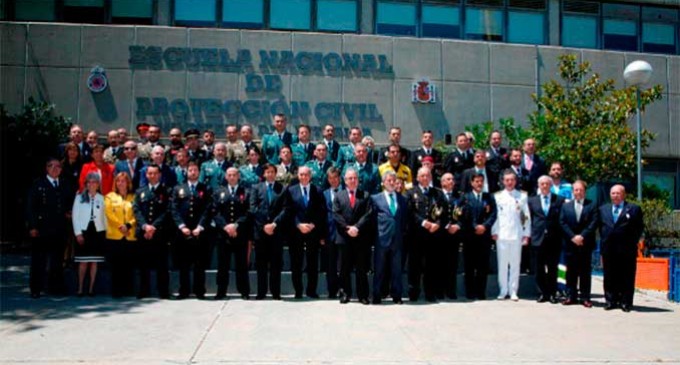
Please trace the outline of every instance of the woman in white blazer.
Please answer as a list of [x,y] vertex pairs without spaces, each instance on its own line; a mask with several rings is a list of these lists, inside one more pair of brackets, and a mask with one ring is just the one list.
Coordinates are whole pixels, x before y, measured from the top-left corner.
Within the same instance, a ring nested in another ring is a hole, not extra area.
[[72,218],[74,233],[76,237],[75,256],[74,261],[79,264],[78,271],[78,296],[84,296],[83,288],[85,276],[89,267],[89,279],[90,277],[88,296],[94,296],[94,287],[97,270],[97,263],[104,261],[103,253],[106,228],[106,220],[104,208],[104,197],[99,193],[101,182],[101,177],[95,172],[90,172],[86,177],[85,184],[85,188],[81,194],[76,195],[72,212]]

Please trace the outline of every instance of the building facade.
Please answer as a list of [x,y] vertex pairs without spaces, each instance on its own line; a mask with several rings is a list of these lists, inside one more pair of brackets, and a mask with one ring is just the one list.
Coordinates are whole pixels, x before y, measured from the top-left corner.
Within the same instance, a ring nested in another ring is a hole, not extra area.
[[645,178],[671,191],[676,207],[680,202],[680,0],[639,1],[515,0],[402,1],[381,0],[0,0],[1,53],[0,58],[0,103],[14,113],[32,96],[56,104],[58,112],[89,129],[103,133],[114,127],[133,129],[138,122],[158,123],[166,133],[171,127],[213,129],[222,137],[225,124],[253,124],[258,135],[269,131],[272,113],[289,114],[291,127],[302,122],[311,125],[316,139],[325,123],[333,123],[341,140],[351,126],[359,126],[380,141],[386,141],[390,126],[401,126],[405,145],[417,146],[421,130],[433,130],[437,139],[462,131],[466,125],[511,117],[524,125],[535,107],[530,94],[540,92],[540,84],[557,77],[557,57],[569,52],[590,63],[594,71],[624,87],[623,69],[632,60],[643,59],[654,67],[651,83],[664,86],[663,99],[650,106],[642,118],[645,127],[658,135],[646,152]]

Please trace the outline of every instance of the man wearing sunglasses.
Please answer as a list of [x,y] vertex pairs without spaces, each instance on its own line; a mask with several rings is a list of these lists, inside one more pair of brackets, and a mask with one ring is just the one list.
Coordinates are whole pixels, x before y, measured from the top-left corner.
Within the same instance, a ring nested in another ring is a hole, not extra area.
[[136,191],[139,187],[141,171],[144,166],[143,160],[137,156],[137,143],[130,141],[125,142],[123,149],[124,159],[117,161],[114,167],[114,176],[121,172],[128,174],[132,178],[133,189]]

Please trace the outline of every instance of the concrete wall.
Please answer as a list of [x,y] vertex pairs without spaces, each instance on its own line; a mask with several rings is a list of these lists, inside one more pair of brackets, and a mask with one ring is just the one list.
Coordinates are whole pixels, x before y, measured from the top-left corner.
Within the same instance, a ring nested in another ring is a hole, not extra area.
[[[654,68],[653,82],[664,86],[664,98],[650,108],[644,117],[645,126],[658,134],[657,140],[647,151],[650,156],[680,158],[680,57],[494,43],[388,37],[369,35],[348,35],[132,26],[106,26],[26,23],[0,23],[0,101],[12,112],[17,112],[31,95],[57,104],[57,110],[85,127],[103,132],[113,127],[131,128],[140,121],[138,98],[164,98],[169,102],[176,100],[208,99],[223,102],[231,100],[254,100],[272,102],[308,101],[310,113],[293,119],[291,125],[303,122],[316,126],[322,124],[313,109],[321,103],[346,103],[373,106],[383,120],[331,119],[336,126],[349,127],[355,125],[369,129],[377,141],[385,141],[388,127],[396,125],[404,129],[404,144],[418,145],[420,129],[434,130],[437,138],[462,131],[465,125],[511,116],[524,124],[534,108],[530,95],[538,90],[540,84],[556,76],[557,56],[569,51],[592,63],[594,71],[623,85],[622,72],[627,63],[636,59],[648,60]],[[227,49],[232,56],[239,49],[249,49],[252,54],[255,75],[269,74],[279,76],[283,87],[279,92],[247,92],[246,73],[160,69],[132,69],[129,59],[131,45]],[[264,72],[259,69],[259,50],[279,51],[364,54],[386,57],[393,74],[370,73],[365,75],[346,73],[330,75],[326,72],[309,75],[298,72]],[[198,118],[190,113],[179,119],[172,113],[155,118],[166,131],[179,121],[180,127],[215,128],[221,136],[226,122],[261,124],[263,132],[269,123],[269,116],[228,118],[220,113],[218,122],[205,107]],[[435,104],[415,104],[411,102],[412,83],[422,77],[428,77],[437,87],[437,99]],[[86,87],[90,71],[96,64],[105,67],[110,88],[101,93],[93,93]],[[144,121],[154,122],[154,116],[147,116]]]

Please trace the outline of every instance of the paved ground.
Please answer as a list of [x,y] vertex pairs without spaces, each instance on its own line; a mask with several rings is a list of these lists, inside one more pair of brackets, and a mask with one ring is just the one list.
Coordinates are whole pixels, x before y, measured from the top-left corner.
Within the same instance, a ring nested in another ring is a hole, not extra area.
[[0,364],[220,364],[297,364],[302,363],[347,364],[495,364],[508,363],[537,364],[597,364],[680,363],[680,306],[666,301],[660,295],[637,294],[635,311],[627,314],[617,310],[608,313],[602,309],[601,282],[597,277],[594,282],[596,309],[536,303],[528,298],[519,301],[443,302],[436,304],[373,305],[365,306],[354,302],[343,306],[334,301],[324,300],[245,301],[233,296],[226,301],[114,300],[104,296],[92,298],[42,298],[34,301],[27,297],[24,268],[6,265],[2,268],[0,336]]

